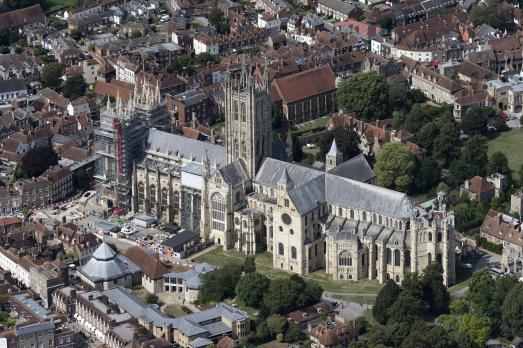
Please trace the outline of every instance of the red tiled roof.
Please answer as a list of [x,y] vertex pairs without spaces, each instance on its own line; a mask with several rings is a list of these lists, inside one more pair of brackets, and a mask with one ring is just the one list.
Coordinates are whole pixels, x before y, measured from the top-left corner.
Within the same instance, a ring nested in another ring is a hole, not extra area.
[[40,5],[36,3],[36,5],[31,6],[0,14],[0,27],[6,29],[17,27],[23,25],[27,23],[34,23],[36,17],[45,18],[45,15]]
[[480,228],[480,232],[491,236],[497,239],[509,242],[516,245],[523,246],[523,233],[521,230],[521,225],[513,225],[503,221],[502,214],[495,211],[491,209],[486,216],[484,222]]
[[470,191],[478,194],[488,192],[494,190],[495,188],[493,184],[485,179],[485,178],[478,176],[476,176],[469,180],[469,189]]
[[165,266],[157,259],[146,252],[139,246],[133,246],[126,251],[124,255],[126,257],[142,269],[142,271],[145,275],[154,280],[162,278],[164,274],[169,272],[168,268]]
[[329,65],[325,65],[320,67],[308,70],[302,72],[279,78],[274,81],[274,85],[283,102],[290,103],[305,99],[314,96],[332,91],[336,89],[335,81],[335,77]]

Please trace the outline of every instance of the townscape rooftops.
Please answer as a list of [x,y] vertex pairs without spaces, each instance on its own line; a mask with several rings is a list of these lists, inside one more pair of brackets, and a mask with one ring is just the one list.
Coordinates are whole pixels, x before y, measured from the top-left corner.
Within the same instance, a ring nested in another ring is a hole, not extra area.
[[519,246],[523,247],[523,233],[521,230],[521,226],[505,222],[503,218],[503,214],[491,209],[486,216],[480,229],[481,233],[485,233],[497,239],[503,240]]

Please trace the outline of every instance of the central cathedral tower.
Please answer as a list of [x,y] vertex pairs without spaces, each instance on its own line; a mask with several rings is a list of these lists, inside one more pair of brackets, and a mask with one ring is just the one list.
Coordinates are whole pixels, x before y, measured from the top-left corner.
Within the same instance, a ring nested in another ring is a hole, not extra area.
[[226,138],[227,164],[231,163],[237,160],[242,160],[249,176],[254,177],[262,162],[265,157],[271,156],[272,146],[271,112],[270,83],[266,68],[262,77],[257,79],[250,64],[243,64],[239,78],[234,78],[231,72],[227,71],[224,78]]

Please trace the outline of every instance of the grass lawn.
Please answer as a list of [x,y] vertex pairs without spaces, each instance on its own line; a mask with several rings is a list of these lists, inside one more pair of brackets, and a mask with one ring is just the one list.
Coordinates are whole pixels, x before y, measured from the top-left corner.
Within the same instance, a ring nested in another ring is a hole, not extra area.
[[470,279],[473,273],[473,270],[460,267],[456,266],[456,284],[452,286],[448,289],[450,291],[448,292],[453,292],[458,291],[466,287],[470,281]]
[[353,302],[363,304],[369,304],[373,305],[375,303],[376,297],[376,296],[356,295],[334,295],[335,298],[349,302]]
[[[382,286],[376,281],[367,280],[358,282],[346,281],[337,281],[330,279],[330,276],[326,274],[324,270],[319,270],[303,276],[303,278],[316,281],[327,291],[332,292],[340,292],[355,294],[360,294],[364,293],[377,294]],[[227,264],[232,263],[243,264],[246,255],[233,250],[224,251],[220,246],[196,258],[195,261],[200,262],[207,262],[215,265],[221,267]],[[258,272],[268,276],[272,279],[279,278],[288,278],[292,273],[279,270],[272,268],[272,254],[267,252],[256,254],[256,264]]]
[[489,157],[495,152],[499,151],[503,153],[507,157],[509,166],[516,175],[513,175],[514,179],[517,179],[517,174],[521,165],[523,164],[523,128],[518,129],[513,129],[510,131],[502,133],[497,137],[489,141],[488,146],[488,151]]
[[170,317],[175,318],[186,315],[188,313],[186,313],[182,310],[181,306],[174,304],[168,304],[163,308],[163,312]]
[[132,290],[132,293],[139,298],[144,302],[146,302],[147,297],[149,294],[149,293],[145,288],[141,287],[137,287]]
[[74,5],[75,1],[73,0],[45,0],[41,2],[44,9],[45,9],[47,13],[55,12],[64,9],[69,8],[69,7]]

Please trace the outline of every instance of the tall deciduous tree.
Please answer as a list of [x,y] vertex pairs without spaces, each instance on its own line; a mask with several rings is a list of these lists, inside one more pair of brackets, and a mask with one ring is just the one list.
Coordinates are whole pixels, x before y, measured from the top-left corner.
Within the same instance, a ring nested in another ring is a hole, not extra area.
[[388,280],[388,281],[385,285],[380,291],[377,296],[375,304],[372,309],[374,318],[381,324],[385,324],[388,319],[387,311],[390,306],[395,302],[400,292],[399,286],[392,280]]
[[63,86],[62,91],[65,97],[72,99],[75,99],[85,95],[87,88],[87,84],[84,78],[81,74],[76,74],[67,78],[67,79]]
[[236,286],[236,293],[238,298],[248,306],[257,307],[261,304],[264,295],[268,288],[270,284],[270,280],[266,276],[256,273],[248,273],[243,277],[239,280]]
[[481,106],[475,106],[470,108],[462,118],[461,127],[465,133],[471,137],[480,134],[486,134],[487,130],[488,119],[495,116],[496,112],[493,108],[489,107]]
[[509,337],[513,337],[518,336],[523,337],[523,283],[518,283],[511,288],[506,297],[503,303],[502,310],[502,329],[505,335]]
[[378,152],[375,166],[375,170],[377,177],[377,182],[380,186],[405,192],[410,189],[413,181],[414,161],[414,156],[406,146],[398,142],[392,142],[384,145]]
[[53,89],[59,89],[62,82],[61,77],[64,72],[64,66],[57,62],[52,62],[45,65],[42,70],[40,74],[40,80],[44,86]]
[[502,7],[494,0],[488,0],[488,1],[479,3],[472,9],[469,15],[469,20],[476,26],[483,24],[489,25],[497,29],[503,29],[505,26],[505,19]]
[[389,88],[387,83],[384,78],[373,72],[364,73],[360,72],[347,79],[342,81],[339,85],[336,94],[336,98],[338,107],[343,109],[344,112],[354,112],[364,120],[371,121],[387,117],[389,112]]
[[40,175],[51,166],[58,164],[58,155],[54,152],[50,146],[45,147],[39,147],[29,151],[23,156],[22,161],[21,168],[25,176],[29,178],[37,177]]

